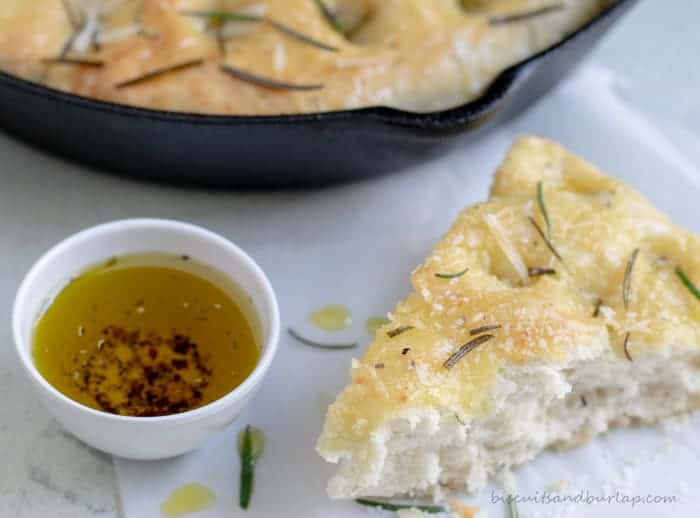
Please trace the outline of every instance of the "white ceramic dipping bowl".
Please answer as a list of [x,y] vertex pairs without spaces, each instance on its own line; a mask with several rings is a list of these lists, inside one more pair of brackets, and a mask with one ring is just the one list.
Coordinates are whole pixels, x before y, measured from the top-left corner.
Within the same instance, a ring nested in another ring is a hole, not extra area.
[[[199,227],[175,221],[152,219],[133,219],[113,222],[87,229],[61,242],[50,250],[32,267],[19,288],[13,308],[13,330],[17,353],[24,369],[44,404],[65,429],[94,448],[122,457],[134,459],[159,459],[179,455],[197,448],[211,435],[227,426],[237,417],[259,388],[276,354],[279,335],[279,311],[275,295],[265,274],[253,260],[239,248],[225,238]],[[261,348],[259,363],[245,381],[225,396],[205,406],[183,413],[159,417],[125,417],[92,409],[67,398],[46,381],[34,365],[32,347],[34,327],[47,303],[73,277],[86,269],[110,258],[138,253],[158,253],[190,256],[192,260],[213,268],[228,278],[245,293],[258,320]]]

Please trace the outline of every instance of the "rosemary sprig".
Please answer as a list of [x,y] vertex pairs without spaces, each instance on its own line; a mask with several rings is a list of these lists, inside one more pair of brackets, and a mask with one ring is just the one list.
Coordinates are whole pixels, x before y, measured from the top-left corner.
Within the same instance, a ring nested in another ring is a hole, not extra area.
[[414,329],[414,326],[408,325],[403,325],[387,332],[387,336],[390,338],[393,338],[410,330]]
[[216,27],[220,38],[220,29],[222,24],[226,22],[261,23],[266,23],[276,30],[284,35],[308,45],[330,52],[338,52],[337,48],[315,39],[292,28],[278,21],[262,16],[225,11],[196,11],[186,10],[180,12],[180,14],[207,19],[209,23]]
[[556,275],[556,270],[552,268],[546,267],[528,267],[528,277],[535,277],[549,275]]
[[517,505],[515,499],[512,495],[508,495],[506,499],[506,505],[508,514],[508,518],[518,518],[519,516]]
[[458,272],[454,273],[434,273],[435,277],[443,279],[450,279],[457,278],[462,276],[468,272],[469,268],[464,268],[464,269]]
[[550,220],[544,199],[543,186],[542,180],[537,185],[537,200],[539,208],[546,225],[546,230],[547,236],[551,241],[551,224]]
[[199,59],[192,60],[153,70],[142,75],[115,84],[115,88],[122,89],[136,85],[158,78],[164,75],[174,73],[201,65],[204,63],[204,59],[199,58]]
[[676,266],[675,271],[680,280],[692,295],[700,301],[700,290],[696,286],[690,279],[683,270],[680,266]]
[[405,509],[417,509],[424,512],[432,514],[442,513],[446,513],[447,509],[444,507],[436,505],[427,505],[405,504],[397,504],[361,498],[355,500],[358,504],[377,508],[389,511],[397,511]]
[[483,333],[501,328],[501,324],[489,324],[491,325],[486,325],[469,330],[469,334],[473,336],[478,335]]
[[43,59],[42,62],[48,65],[72,65],[90,67],[95,68],[99,68],[103,67],[105,63],[102,61],[94,60],[76,59],[64,57],[58,57],[56,58],[51,58]]
[[326,4],[325,0],[315,0],[315,2],[321,12],[323,16],[332,28],[342,35],[344,35],[346,31],[344,26],[342,22],[335,12]]
[[626,267],[623,281],[622,292],[623,302],[625,309],[629,309],[630,288],[631,284],[631,278],[633,269],[639,252],[639,248],[636,248],[632,253],[627,263]]
[[320,349],[331,350],[340,350],[356,348],[359,345],[355,342],[351,343],[335,343],[337,344],[322,343],[311,340],[302,336],[292,328],[288,328],[288,332],[290,336],[299,342],[305,345],[316,348]]
[[222,65],[220,68],[222,72],[236,79],[261,87],[276,90],[303,91],[313,91],[325,88],[323,84],[301,84],[285,82],[257,75],[229,65]]
[[494,335],[488,334],[483,334],[471,340],[463,345],[444,362],[443,366],[449,370],[455,366],[463,357],[480,345],[494,338]]
[[624,339],[623,347],[624,353],[627,359],[632,363],[633,359],[629,353],[628,344],[630,336],[630,332],[627,332]]
[[564,263],[564,262],[561,256],[547,237],[541,228],[537,223],[532,217],[528,216],[530,223],[532,224],[551,252],[560,262]]
[[503,25],[531,20],[532,19],[564,9],[564,4],[558,3],[531,10],[509,14],[491,17],[489,20],[489,24],[493,26]]
[[246,509],[248,508],[252,494],[254,482],[254,471],[255,465],[262,453],[265,443],[265,437],[262,431],[249,425],[238,434],[238,449],[241,462],[239,503],[241,508]]
[[338,52],[338,48],[319,41],[279,22],[268,18],[264,20],[271,26],[281,33],[308,45],[330,52]]

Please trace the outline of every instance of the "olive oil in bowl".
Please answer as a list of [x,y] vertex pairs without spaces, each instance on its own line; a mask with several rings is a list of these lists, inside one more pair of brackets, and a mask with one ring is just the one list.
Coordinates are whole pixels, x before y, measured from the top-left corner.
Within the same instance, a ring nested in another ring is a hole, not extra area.
[[184,256],[178,257],[159,254],[127,256],[111,260],[80,275],[61,290],[38,320],[33,337],[33,352],[36,368],[50,384],[66,396],[91,408],[119,415],[143,417],[170,415],[197,408],[221,398],[243,382],[257,365],[260,352],[252,311],[246,309],[238,289],[221,274]]

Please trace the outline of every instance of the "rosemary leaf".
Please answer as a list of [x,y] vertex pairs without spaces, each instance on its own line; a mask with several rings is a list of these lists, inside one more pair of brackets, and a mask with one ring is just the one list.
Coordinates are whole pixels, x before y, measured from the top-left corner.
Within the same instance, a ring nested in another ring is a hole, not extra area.
[[146,82],[168,74],[175,73],[187,69],[202,65],[205,61],[200,58],[153,70],[142,75],[121,82],[116,84],[114,88],[121,89],[126,88]]
[[444,362],[444,367],[449,370],[455,366],[463,357],[480,345],[494,338],[494,335],[488,334],[483,334],[471,340],[463,345]]
[[447,509],[441,506],[435,505],[398,504],[367,499],[363,498],[356,499],[356,503],[389,511],[397,511],[405,509],[416,509],[431,514],[446,513]]
[[623,302],[625,307],[625,309],[629,309],[629,301],[631,281],[631,277],[634,266],[639,252],[639,247],[632,252],[632,253],[627,263],[624,276],[622,291]]
[[324,17],[331,27],[341,34],[344,35],[346,31],[340,19],[334,11],[326,4],[325,0],[315,0],[315,2]]
[[556,275],[556,270],[552,268],[538,267],[529,267],[528,270],[528,277],[535,277],[549,275]]
[[387,335],[389,338],[393,338],[401,334],[410,330],[414,329],[414,327],[415,326],[405,325],[394,329],[387,332]]
[[262,22],[264,18],[256,15],[226,11],[207,11],[187,10],[183,10],[178,12],[183,15],[192,17],[203,18],[214,24],[219,24],[230,21],[233,22],[242,22],[257,23]]
[[[59,58],[65,58],[70,52],[79,36],[86,28],[87,20],[84,12],[77,13],[72,7],[68,0],[62,0],[62,4],[65,14],[68,19],[72,29],[71,33],[62,48],[59,54]],[[95,26],[90,35],[90,43],[95,51],[100,51],[99,34],[99,27]]]
[[239,69],[230,65],[224,65],[220,67],[222,72],[236,79],[261,87],[276,90],[303,91],[310,91],[319,90],[324,88],[324,84],[303,84],[289,83],[256,75],[250,72]]
[[319,41],[278,22],[270,19],[266,19],[267,23],[281,33],[308,45],[330,52],[338,52],[338,48]]
[[72,65],[89,67],[96,68],[100,68],[104,66],[104,61],[93,60],[77,59],[62,57],[58,57],[56,58],[51,58],[43,59],[42,62],[48,65]]
[[464,269],[458,272],[454,273],[437,273],[436,272],[435,277],[443,279],[451,279],[460,277],[467,273],[469,269],[468,268],[464,268]]
[[550,5],[541,7],[536,9],[509,14],[491,17],[489,20],[490,25],[495,26],[526,21],[545,15],[562,10],[565,6],[561,3],[560,3]]
[[241,508],[246,509],[248,508],[252,494],[254,482],[254,471],[255,463],[261,455],[265,444],[265,437],[262,431],[249,425],[238,435],[238,450],[241,461],[240,484],[239,503]]
[[699,300],[700,300],[700,290],[696,286],[685,273],[679,265],[675,269],[676,274],[684,285],[693,296]]
[[265,446],[266,438],[262,431],[249,425],[238,434],[238,452],[242,455],[246,447],[246,440],[250,440],[250,453],[252,456],[253,460],[257,460],[261,456]]
[[541,228],[537,223],[532,217],[528,217],[529,220],[554,256],[561,262],[564,263],[564,262],[561,256],[547,237]]
[[70,53],[73,48],[74,44],[83,28],[82,26],[80,27],[74,28],[72,32],[67,39],[63,45],[61,50],[59,53],[59,58],[64,58]]
[[630,332],[627,332],[625,336],[624,342],[623,345],[624,353],[627,359],[631,362],[633,361],[628,349],[628,344],[630,336]]
[[537,200],[539,208],[546,225],[546,232],[547,236],[551,241],[551,224],[547,209],[544,200],[543,185],[541,180],[537,185]]
[[292,328],[288,328],[289,335],[299,342],[305,345],[316,348],[320,349],[331,350],[340,350],[356,348],[359,345],[356,343],[338,343],[334,344],[322,343],[311,340],[302,336]]
[[74,10],[73,7],[68,0],[62,0],[62,6],[66,16],[72,28],[72,31],[62,48],[59,54],[60,59],[67,56],[73,48],[78,36],[84,31],[86,22],[84,13],[79,13]]
[[506,499],[506,505],[508,514],[508,518],[518,518],[519,516],[517,505],[515,499],[512,495],[508,495]]
[[470,329],[469,334],[473,336],[478,335],[483,333],[501,328],[501,324],[492,324]]

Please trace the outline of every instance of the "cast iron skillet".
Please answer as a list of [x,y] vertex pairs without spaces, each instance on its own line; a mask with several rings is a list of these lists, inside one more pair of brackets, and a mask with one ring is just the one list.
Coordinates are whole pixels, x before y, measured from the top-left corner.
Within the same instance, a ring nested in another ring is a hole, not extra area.
[[136,108],[96,101],[50,89],[0,72],[0,128],[44,149],[99,169],[146,179],[183,184],[224,187],[268,188],[316,186],[366,177],[397,170],[439,155],[472,139],[487,127],[516,114],[546,92],[568,73],[607,31],[638,0],[618,0],[596,18],[560,43],[502,72],[480,98],[463,106],[436,113],[418,114],[382,107],[349,111],[287,116],[215,116],[177,113]]

